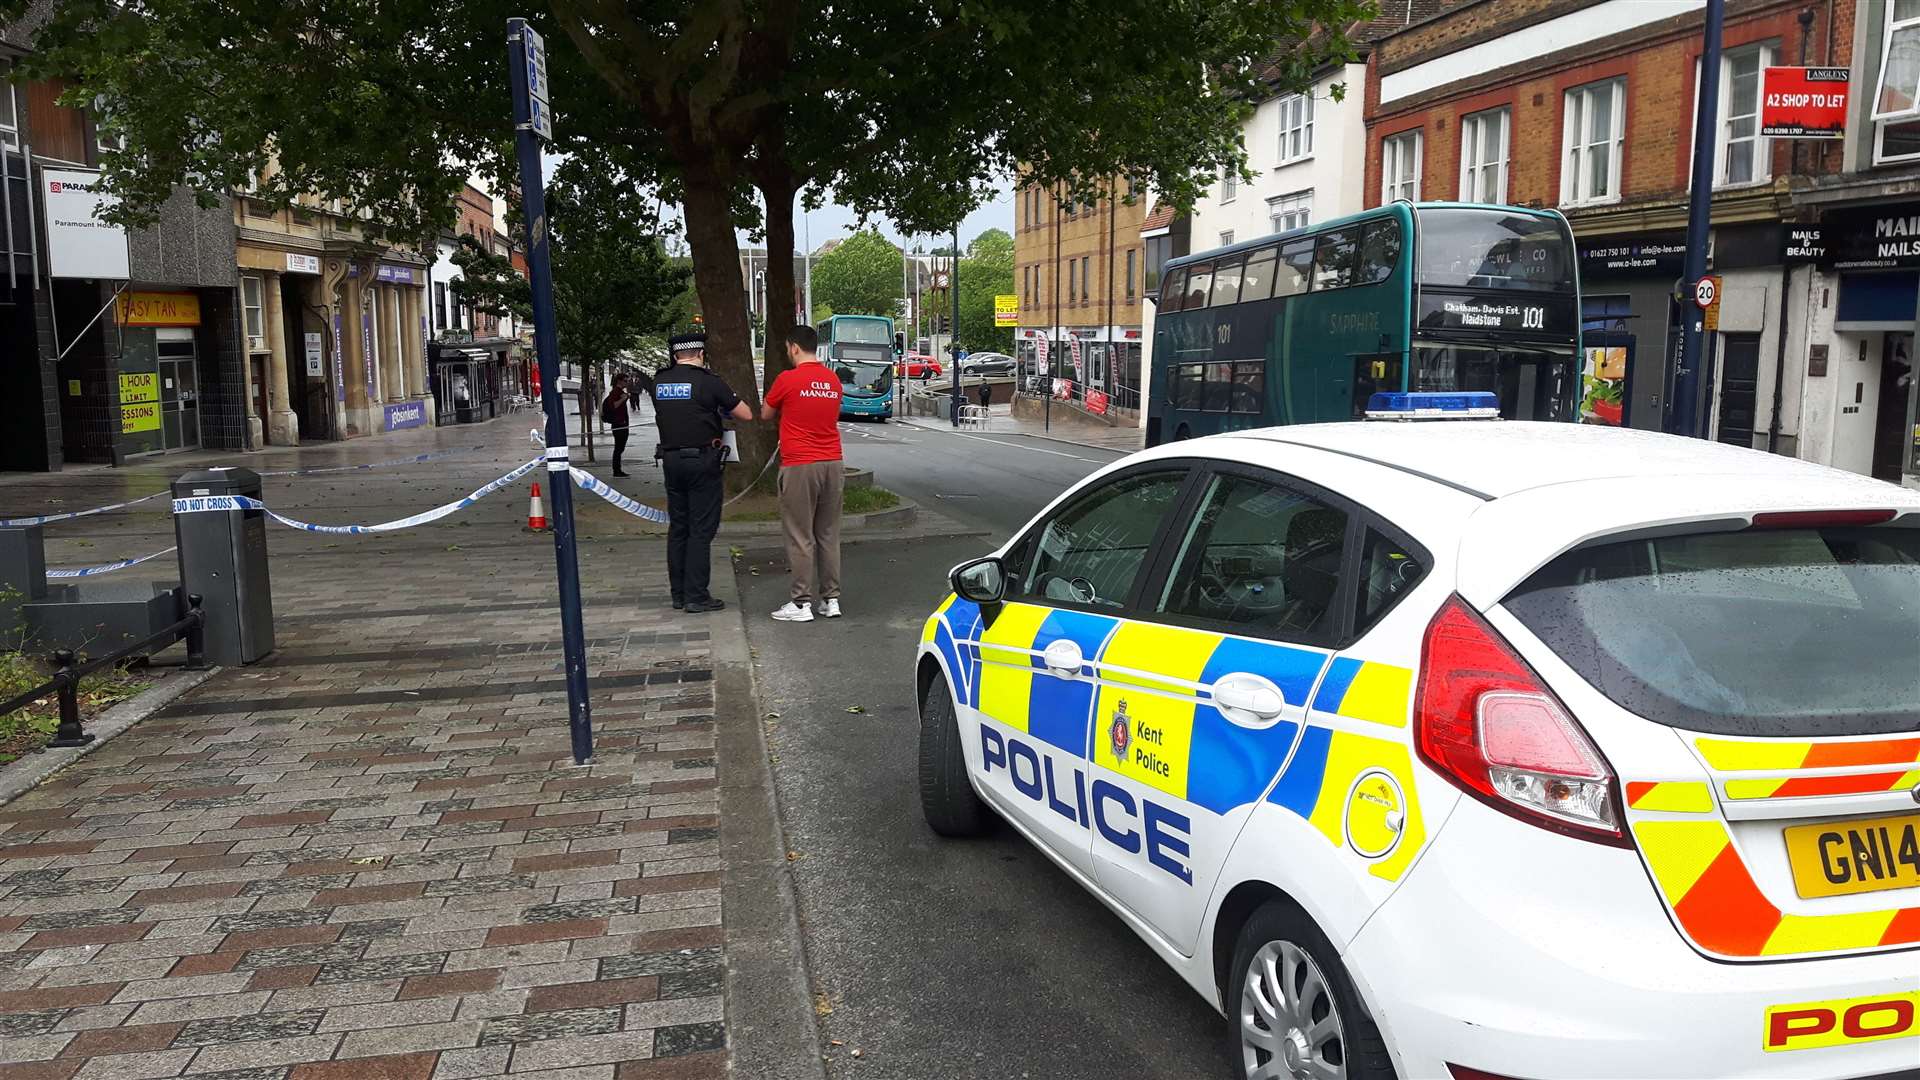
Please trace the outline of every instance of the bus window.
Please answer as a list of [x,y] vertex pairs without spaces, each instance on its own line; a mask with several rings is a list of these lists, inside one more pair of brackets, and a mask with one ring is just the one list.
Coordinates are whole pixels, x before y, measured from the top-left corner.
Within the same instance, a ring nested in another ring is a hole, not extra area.
[[1572,252],[1556,219],[1489,209],[1449,207],[1421,210],[1418,255],[1420,281],[1426,285],[1483,289],[1573,292]]
[[1233,370],[1232,363],[1215,362],[1205,365],[1203,412],[1227,412],[1231,401]]
[[1229,411],[1241,414],[1261,414],[1264,410],[1264,384],[1265,360],[1236,361],[1232,366],[1232,377],[1233,383]]
[[1330,231],[1319,236],[1315,251],[1311,289],[1315,291],[1345,287],[1354,283],[1355,262],[1358,246],[1358,227]]
[[1181,310],[1181,304],[1185,282],[1185,269],[1178,268],[1166,272],[1157,309],[1159,313],[1173,312]]
[[1176,367],[1173,391],[1173,406],[1177,409],[1196,411],[1200,410],[1203,401],[1204,365],[1196,364],[1188,364]]
[[1219,307],[1237,303],[1239,299],[1242,266],[1239,257],[1221,259],[1216,266],[1213,279],[1211,306]]
[[1272,294],[1273,274],[1276,251],[1273,247],[1254,252],[1248,259],[1243,270],[1240,301],[1244,303],[1269,299]]
[[1187,284],[1180,310],[1198,310],[1208,306],[1212,275],[1210,264],[1198,264],[1188,268]]
[[1368,284],[1382,282],[1390,277],[1396,265],[1402,249],[1400,225],[1397,221],[1390,219],[1375,220],[1367,226],[1360,248],[1355,284]]
[[1279,248],[1275,282],[1272,297],[1279,298],[1308,292],[1314,248],[1314,242],[1310,237],[1288,243]]

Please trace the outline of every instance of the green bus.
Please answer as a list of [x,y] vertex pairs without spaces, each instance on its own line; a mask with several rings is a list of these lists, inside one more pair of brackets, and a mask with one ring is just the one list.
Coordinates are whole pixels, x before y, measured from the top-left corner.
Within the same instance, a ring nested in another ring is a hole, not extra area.
[[833,315],[818,324],[820,359],[836,372],[842,383],[842,418],[874,418],[884,422],[893,415],[895,352],[893,321],[887,317],[858,315]]
[[1580,371],[1577,263],[1571,229],[1560,213],[1516,207],[1398,201],[1357,215],[1172,260],[1161,277],[1154,327],[1146,445],[1228,430],[1359,418],[1376,391],[1493,391],[1508,418],[1574,421]]

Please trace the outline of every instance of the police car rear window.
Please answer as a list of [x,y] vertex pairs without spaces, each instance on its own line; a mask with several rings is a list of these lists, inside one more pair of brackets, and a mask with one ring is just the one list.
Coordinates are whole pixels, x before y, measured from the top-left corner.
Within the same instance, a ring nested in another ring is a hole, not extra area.
[[1504,606],[1590,684],[1626,710],[1663,724],[1723,735],[1781,737],[1909,732],[1920,726],[1920,531],[1888,527],[1747,530],[1645,539],[1581,548],[1558,557],[1505,599]]

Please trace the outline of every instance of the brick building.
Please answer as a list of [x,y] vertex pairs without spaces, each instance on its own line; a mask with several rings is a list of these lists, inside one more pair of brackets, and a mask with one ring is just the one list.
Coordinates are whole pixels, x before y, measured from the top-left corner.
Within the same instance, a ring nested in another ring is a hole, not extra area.
[[[1666,425],[1683,319],[1701,317],[1674,297],[1685,253],[1696,82],[1702,48],[1702,0],[1468,0],[1380,40],[1369,59],[1365,189],[1371,206],[1398,198],[1503,202],[1563,210],[1578,241],[1588,392],[1603,386],[1631,427],[1658,429]],[[1901,282],[1906,331],[1889,331],[1884,310],[1869,318],[1835,319],[1836,284],[1826,264],[1793,240],[1827,213],[1817,205],[1886,197],[1882,182],[1855,183],[1847,175],[1887,165],[1880,128],[1861,111],[1872,94],[1893,0],[1860,0],[1839,1],[1728,0],[1724,27],[1708,267],[1720,280],[1720,302],[1709,317],[1701,430],[1716,438],[1898,480],[1902,471],[1894,436],[1907,427],[1905,386],[1881,385],[1881,372],[1910,356],[1915,285]],[[1759,122],[1762,75],[1769,66],[1853,67],[1854,114],[1844,141],[1767,138]],[[1920,139],[1896,125],[1892,137],[1901,151],[1894,161],[1920,160]],[[1889,279],[1855,276],[1853,296],[1900,291]],[[1861,367],[1828,372],[1824,357],[1844,352]],[[1856,331],[1843,343],[1834,339],[1835,325]]]
[[1040,371],[1042,358],[1049,358],[1055,398],[1132,423],[1140,410],[1145,263],[1141,231],[1147,201],[1121,179],[1109,185],[1106,194],[1093,203],[1067,204],[1063,193],[1024,183],[1015,188],[1015,285],[1019,298],[1019,320],[1015,348],[1023,376]]

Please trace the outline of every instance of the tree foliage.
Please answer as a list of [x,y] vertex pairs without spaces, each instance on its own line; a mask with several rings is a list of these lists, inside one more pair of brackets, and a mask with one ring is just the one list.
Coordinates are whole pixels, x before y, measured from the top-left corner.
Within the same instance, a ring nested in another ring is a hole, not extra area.
[[970,352],[990,351],[1013,354],[1014,329],[994,327],[994,296],[1015,292],[1014,243],[1010,234],[1001,229],[990,229],[983,232],[968,245],[966,256],[959,263],[960,324],[957,338]]
[[[1066,185],[1090,197],[1116,175],[1186,206],[1221,172],[1245,160],[1237,138],[1248,101],[1267,91],[1304,88],[1316,68],[1351,52],[1341,28],[1371,14],[1364,0],[1104,0],[1098,4],[1035,4],[1028,0],[534,0],[222,0],[59,0],[26,68],[68,79],[70,103],[101,102],[108,132],[126,143],[105,156],[106,186],[123,198],[123,219],[149,216],[178,183],[212,194],[257,183],[261,197],[285,201],[304,192],[339,198],[385,225],[397,241],[421,244],[453,220],[453,201],[471,167],[505,178],[511,131],[504,30],[507,17],[525,14],[545,37],[558,152],[605,165],[681,204],[715,369],[752,398],[746,290],[739,271],[735,227],[756,224],[752,191],[765,209],[770,295],[791,295],[794,200],[829,190],[860,213],[888,216],[906,232],[942,232],[986,198],[1017,163],[1035,183]],[[772,437],[754,430],[741,441],[749,473],[765,458]],[[1077,61],[1034,70],[1033,57],[1054,54],[1071,41]],[[767,335],[778,342],[792,314],[776,304]],[[18,18],[34,0],[0,0],[0,19]],[[769,375],[786,361],[771,344],[763,358]]]
[[[576,158],[561,163],[547,192],[554,299],[558,325],[557,344],[562,362],[601,367],[635,348],[644,336],[658,335],[671,327],[691,270],[667,256],[660,237],[657,203],[645,196],[644,190],[616,172]],[[452,283],[452,291],[463,301],[486,313],[531,319],[531,288],[505,255],[489,252],[466,236],[453,259],[464,275]],[[520,218],[517,207],[512,214],[518,232]]]
[[862,314],[898,317],[903,289],[904,260],[900,250],[876,230],[870,228],[857,231],[815,261],[812,272],[814,304],[840,314]]

